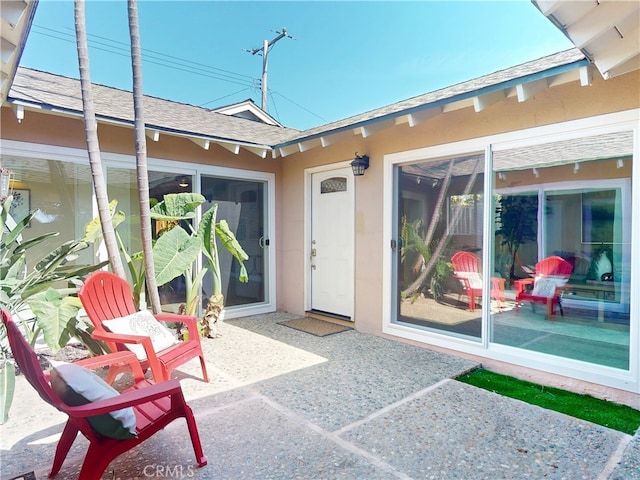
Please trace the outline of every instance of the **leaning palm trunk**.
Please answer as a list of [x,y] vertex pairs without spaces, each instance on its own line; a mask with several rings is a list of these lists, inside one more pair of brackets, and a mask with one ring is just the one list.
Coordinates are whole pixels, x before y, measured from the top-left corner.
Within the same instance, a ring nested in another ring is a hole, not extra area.
[[149,198],[149,188],[147,166],[147,158],[143,98],[142,77],[142,66],[137,4],[136,0],[128,0],[128,13],[131,44],[131,54],[133,81],[134,124],[136,159],[137,181],[140,217],[140,224],[146,285],[149,299],[154,313],[160,313],[161,309],[159,294],[157,289],[152,249],[152,237]]
[[[439,257],[449,241],[450,237],[449,232],[457,223],[463,208],[458,204],[447,226],[447,229],[429,258],[425,267],[416,280],[400,294],[404,297],[417,293],[419,289],[430,274],[437,262]],[[425,245],[430,244],[436,225],[440,219],[443,199],[448,188],[453,165],[453,159],[449,166],[449,170],[446,178],[442,185],[437,203],[437,207],[433,217],[425,239]],[[476,180],[481,160],[477,160],[473,170],[468,180],[462,195],[468,195]]]
[[86,33],[85,12],[85,5],[84,0],[75,0],[74,10],[78,57],[86,139],[89,158],[101,227],[110,265],[114,273],[123,278],[126,276],[119,252],[118,246],[112,222],[106,186],[103,174],[97,130],[97,124],[93,100]]

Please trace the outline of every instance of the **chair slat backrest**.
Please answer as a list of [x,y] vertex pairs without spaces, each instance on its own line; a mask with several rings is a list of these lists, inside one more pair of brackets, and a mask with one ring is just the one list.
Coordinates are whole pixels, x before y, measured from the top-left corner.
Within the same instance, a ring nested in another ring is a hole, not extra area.
[[129,284],[123,279],[109,272],[103,271],[94,273],[86,280],[79,293],[79,295],[89,318],[99,318],[103,320],[107,320],[125,316],[136,312],[131,290]]
[[60,410],[64,410],[64,406],[53,391],[43,371],[38,357],[23,335],[18,326],[7,311],[2,310],[2,320],[6,329],[8,339],[14,359],[23,375],[38,393],[43,400]]
[[571,263],[558,256],[551,256],[542,260],[536,264],[536,276],[552,276],[568,278],[571,276],[573,269]]
[[474,254],[469,252],[463,251],[459,251],[454,254],[451,259],[452,260],[453,268],[455,272],[470,272],[481,273],[480,268],[480,259]]

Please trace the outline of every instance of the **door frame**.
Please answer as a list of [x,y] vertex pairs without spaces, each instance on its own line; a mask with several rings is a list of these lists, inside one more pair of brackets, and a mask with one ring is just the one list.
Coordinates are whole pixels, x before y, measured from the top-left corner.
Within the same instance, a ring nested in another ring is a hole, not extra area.
[[[313,174],[350,167],[350,160],[320,166],[308,168],[304,170],[304,246],[303,250],[304,254],[304,307],[305,311],[311,310],[312,292],[310,261],[311,257],[312,225],[312,180]],[[352,289],[353,295],[351,301],[350,315],[351,321],[354,321],[355,305],[355,182],[354,180],[351,192],[354,208],[351,213],[351,223],[353,227],[352,233],[353,237],[351,257],[352,261],[351,269],[352,273],[351,283],[354,288]]]

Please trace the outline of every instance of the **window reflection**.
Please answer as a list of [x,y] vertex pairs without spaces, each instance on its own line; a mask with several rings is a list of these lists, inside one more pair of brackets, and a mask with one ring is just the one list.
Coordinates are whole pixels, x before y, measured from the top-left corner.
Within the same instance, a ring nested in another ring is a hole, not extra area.
[[[548,354],[624,369],[629,369],[630,273],[632,134],[625,132],[502,151],[494,153],[494,213],[495,234],[492,259],[495,269],[506,278],[507,307],[504,312],[492,314],[491,338],[493,342]],[[542,270],[549,260],[557,257],[569,265],[567,275]],[[521,304],[516,315],[515,302],[518,298]]]

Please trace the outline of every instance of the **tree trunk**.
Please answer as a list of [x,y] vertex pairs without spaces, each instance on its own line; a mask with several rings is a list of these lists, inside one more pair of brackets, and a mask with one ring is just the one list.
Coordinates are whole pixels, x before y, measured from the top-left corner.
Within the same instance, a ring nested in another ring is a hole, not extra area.
[[102,231],[110,265],[114,273],[122,278],[126,278],[125,272],[120,255],[116,237],[112,222],[107,191],[102,168],[94,104],[92,90],[86,33],[85,10],[84,0],[74,0],[74,10],[77,46],[85,129],[87,148]]
[[161,309],[160,300],[156,283],[155,272],[153,260],[151,222],[150,213],[146,142],[144,114],[144,101],[142,75],[142,66],[137,4],[137,0],[128,0],[128,14],[130,35],[133,84],[134,123],[136,163],[141,235],[146,283],[148,297],[154,313],[160,313]]
[[[416,293],[433,269],[438,259],[448,242],[450,237],[449,232],[454,225],[456,224],[461,213],[461,206],[457,206],[452,218],[447,226],[447,230],[440,240],[436,248],[432,253],[425,267],[416,280],[401,293],[403,297]],[[468,195],[477,177],[480,160],[477,160],[474,169],[469,178],[462,195]],[[443,183],[438,200],[437,205],[442,205],[442,200],[449,185],[450,179],[446,179]],[[432,219],[429,229],[431,236],[435,230],[434,219],[437,223],[440,217],[440,212],[437,212]],[[450,177],[453,160],[447,173],[447,177]],[[429,242],[432,240],[425,238],[425,243]]]

